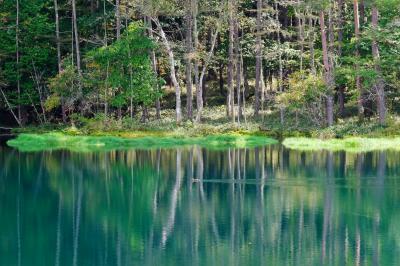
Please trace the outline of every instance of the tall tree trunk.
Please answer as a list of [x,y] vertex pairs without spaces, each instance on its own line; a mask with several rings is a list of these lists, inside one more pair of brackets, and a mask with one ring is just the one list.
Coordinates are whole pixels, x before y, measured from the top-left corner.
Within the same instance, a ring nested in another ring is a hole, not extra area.
[[[300,70],[302,73],[303,69],[303,64],[304,42],[304,17],[303,12],[301,9],[297,9],[296,7],[295,11],[298,19],[298,40],[300,44]],[[300,0],[298,0],[297,5],[301,6],[300,5]]]
[[[384,88],[385,86],[381,71],[380,64],[380,58],[379,45],[376,38],[375,34],[372,41],[372,51],[374,62],[375,70],[377,77],[374,85],[376,92],[377,109],[379,121],[380,125],[384,125],[386,120],[386,112],[385,93]],[[373,32],[376,33],[378,30],[379,12],[375,2],[372,7],[372,22],[371,20]]]
[[235,49],[236,67],[236,88],[237,94],[236,92],[237,98],[238,111],[237,118],[238,124],[240,124],[240,119],[243,114],[242,114],[241,97],[240,93],[242,80],[241,79],[241,71],[242,65],[241,67],[240,52],[240,48],[239,29],[239,25],[238,16],[236,13],[235,18],[235,44],[234,51]]
[[325,25],[325,15],[323,10],[321,10],[320,13],[320,22],[321,38],[323,54],[324,74],[324,78],[326,85],[328,89],[326,97],[326,108],[327,122],[328,126],[332,126],[333,124],[333,99],[332,92],[333,84],[332,69],[330,64],[328,47],[327,40]]
[[279,18],[279,13],[278,2],[275,2],[275,13],[276,11],[275,19],[278,26],[277,33],[278,50],[279,64],[279,91],[282,92],[283,92],[283,64],[281,46],[281,24]]
[[363,91],[362,87],[361,78],[359,74],[360,69],[359,60],[360,55],[359,50],[360,27],[359,10],[359,5],[358,0],[353,0],[354,23],[355,31],[356,45],[356,49],[355,53],[356,57],[356,86],[358,93],[358,99],[357,103],[358,109],[358,117],[361,122],[364,118],[364,112],[363,95]]
[[79,36],[78,32],[77,19],[76,4],[75,0],[71,0],[72,4],[72,16],[74,31],[75,44],[76,54],[76,62],[79,75],[81,75],[81,68],[80,49]]
[[192,0],[193,22],[193,51],[195,55],[194,62],[194,73],[196,92],[196,106],[198,111],[203,106],[203,102],[202,91],[203,87],[200,84],[199,62],[198,55],[199,42],[198,27],[198,22],[197,18],[198,12],[198,4],[197,0]]
[[[109,61],[107,61],[106,74],[105,86],[104,97],[104,114],[106,119],[107,119],[108,113],[108,89],[109,69]],[[104,46],[107,47],[108,45],[107,25],[106,10],[106,0],[103,0],[103,10],[104,28],[104,38],[103,43],[104,41]]]
[[364,0],[360,0],[359,5],[360,22],[360,28],[362,28],[364,26],[366,17],[365,14],[365,4]]
[[2,95],[7,106],[15,120],[21,128],[22,126],[22,124],[19,118],[18,119],[18,114],[14,114],[16,113],[14,112],[10,103],[8,100],[7,96],[6,95],[2,89],[1,90],[1,85],[0,87],[0,91]]
[[220,94],[223,95],[224,95],[224,75],[223,77],[224,71],[224,65],[222,61],[222,59],[219,63],[219,86]]
[[314,46],[315,38],[314,28],[314,24],[312,16],[312,12],[309,12],[309,30],[310,34],[309,39],[310,60],[311,73],[314,75],[316,75],[315,58]]
[[229,15],[229,40],[228,55],[229,59],[228,64],[228,106],[229,112],[233,122],[235,122],[234,100],[234,45],[234,30],[235,32],[234,20],[233,15],[234,17],[234,5],[233,0],[229,0],[229,5],[228,9]]
[[22,125],[21,114],[21,97],[20,78],[20,68],[19,63],[20,59],[19,48],[19,19],[20,21],[19,17],[20,13],[19,0],[16,0],[16,33],[15,37],[16,47],[16,65],[17,71],[16,69],[17,79],[17,84],[18,104],[18,112],[17,112],[19,124],[20,122]]
[[118,41],[120,38],[121,28],[121,24],[120,7],[120,0],[116,0],[116,8],[115,12],[116,22],[116,35]]
[[[219,29],[217,28],[215,33],[212,35],[211,40],[211,47],[206,59],[205,58],[203,66],[199,79],[199,87],[201,88],[203,87],[204,77],[211,59],[216,45],[218,34],[219,36]],[[200,122],[201,118],[202,111],[203,109],[202,90],[198,90],[199,94],[196,95],[201,99],[198,103],[198,108],[196,118],[196,122]]]
[[192,34],[193,30],[192,27],[193,23],[192,6],[192,0],[186,0],[186,56],[186,78],[187,100],[187,115],[190,120],[192,120],[193,116],[193,111],[192,88],[192,59],[191,59],[193,52],[193,39]]
[[262,13],[262,9],[263,1],[261,0],[257,0],[257,15],[256,28],[257,32],[256,43],[256,78],[255,93],[254,114],[256,117],[259,115],[260,103],[260,95],[261,87],[262,55],[262,42],[261,33]]
[[[344,21],[343,17],[344,7],[344,0],[338,0],[338,51],[338,57],[340,58],[342,57],[343,41],[343,31]],[[345,105],[344,107],[345,101],[345,87],[344,85],[340,85],[338,89],[338,97],[339,113],[342,118],[344,117],[344,113]]]
[[[155,76],[158,76],[157,64],[157,60],[155,52],[155,50],[151,48],[150,55],[152,66],[152,68]],[[156,118],[159,119],[161,118],[161,107],[160,98],[161,97],[157,96],[155,105],[156,109]],[[153,33],[152,22],[150,18],[148,17],[146,17],[147,20],[148,34],[151,39],[153,39]],[[159,90],[160,89],[157,81],[157,90]]]
[[[61,59],[61,45],[60,36],[59,23],[59,19],[58,4],[57,0],[54,0],[55,21],[56,31],[56,41],[57,53],[58,73],[60,74],[62,70]],[[62,94],[61,96],[61,103],[62,119],[63,123],[66,123],[66,112],[64,96]]]
[[152,18],[152,19],[156,25],[159,32],[159,34],[165,47],[168,55],[170,67],[170,73],[171,79],[175,88],[176,104],[176,122],[179,123],[182,121],[181,102],[181,89],[178,81],[176,76],[175,63],[175,59],[173,51],[169,41],[158,19],[159,18]]

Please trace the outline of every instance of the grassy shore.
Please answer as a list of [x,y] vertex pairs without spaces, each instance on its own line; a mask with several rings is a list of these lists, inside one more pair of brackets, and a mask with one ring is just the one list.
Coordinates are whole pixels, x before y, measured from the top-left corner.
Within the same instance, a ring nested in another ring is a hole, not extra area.
[[400,151],[400,137],[392,138],[372,138],[350,137],[352,138],[336,139],[329,139],[301,138],[287,138],[283,141],[283,145],[287,148],[297,150],[309,151],[326,150],[332,151],[361,152],[365,152],[381,150],[393,150]]
[[89,151],[102,151],[135,148],[147,149],[152,148],[167,148],[191,145],[198,145],[204,147],[216,149],[231,147],[252,147],[273,144],[277,144],[276,140],[264,136],[232,134],[214,135],[203,137],[132,137],[128,138],[111,136],[73,136],[60,133],[46,133],[44,134],[21,134],[15,139],[8,141],[9,146],[17,148],[22,151],[31,151],[52,150],[63,149],[82,152]]
[[27,151],[31,151],[47,149],[66,149],[79,151],[86,150],[108,150],[135,147],[139,148],[172,147],[195,144],[214,148],[229,147],[251,147],[278,142],[275,140],[283,140],[283,144],[288,148],[300,150],[319,150],[323,149],[336,151],[341,150],[356,152],[387,149],[398,149],[400,142],[400,119],[395,117],[391,118],[386,126],[379,126],[374,120],[367,120],[361,124],[356,118],[341,119],[332,127],[326,128],[311,124],[306,117],[296,119],[288,114],[282,126],[279,119],[279,114],[272,112],[264,112],[259,118],[254,118],[250,108],[245,111],[246,116],[238,123],[226,117],[225,110],[222,105],[221,107],[205,108],[203,122],[198,124],[190,121],[185,121],[178,125],[175,123],[173,110],[163,110],[161,119],[154,119],[154,114],[151,115],[152,119],[143,124],[139,122],[140,117],[136,117],[134,121],[129,118],[118,120],[114,118],[95,117],[91,119],[77,118],[73,122],[74,126],[68,125],[48,125],[18,129],[15,133],[19,135],[16,139],[9,141],[9,145]]

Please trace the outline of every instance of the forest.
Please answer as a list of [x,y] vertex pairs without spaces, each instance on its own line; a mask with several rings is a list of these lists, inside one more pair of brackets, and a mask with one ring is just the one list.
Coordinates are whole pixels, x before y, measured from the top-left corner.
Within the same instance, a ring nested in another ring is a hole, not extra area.
[[196,132],[201,125],[211,125],[208,130],[221,125],[225,129],[285,130],[291,132],[332,129],[334,136],[363,134],[378,131],[387,135],[396,133],[400,127],[400,0],[145,0],[0,0],[0,125],[11,127],[85,127],[96,130],[161,129],[191,128]]

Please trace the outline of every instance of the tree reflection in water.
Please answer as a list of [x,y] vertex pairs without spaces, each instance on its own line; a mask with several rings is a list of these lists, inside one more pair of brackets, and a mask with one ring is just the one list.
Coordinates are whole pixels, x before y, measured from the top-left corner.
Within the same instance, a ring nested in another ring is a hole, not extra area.
[[400,156],[394,152],[378,152],[361,154],[324,152],[307,152],[291,151],[278,145],[249,149],[210,150],[194,146],[176,149],[137,150],[87,153],[76,153],[65,151],[22,153],[4,147],[0,147],[0,210],[1,214],[0,265],[178,265],[244,265],[277,264],[290,265],[397,264],[400,252],[400,209],[395,206],[399,200]]

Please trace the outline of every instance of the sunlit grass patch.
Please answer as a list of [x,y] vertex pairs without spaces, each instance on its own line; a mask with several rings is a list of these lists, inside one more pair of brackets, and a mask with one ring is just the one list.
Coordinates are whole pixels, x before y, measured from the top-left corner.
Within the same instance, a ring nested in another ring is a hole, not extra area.
[[312,151],[319,150],[343,151],[352,152],[365,152],[377,150],[400,150],[400,137],[392,138],[372,138],[350,137],[351,138],[337,139],[330,139],[302,138],[288,138],[283,141],[283,144],[286,148],[298,150]]
[[101,136],[72,136],[61,133],[46,133],[44,134],[21,134],[15,139],[8,141],[8,145],[16,148],[22,151],[33,151],[50,150],[65,149],[79,152],[90,151],[102,151],[123,149],[136,148],[146,149],[153,148],[169,148],[188,145],[198,145],[204,147],[214,148],[243,147],[252,147],[278,143],[277,141],[266,136],[254,135],[227,134],[198,137],[166,136],[149,136],[129,137]]

